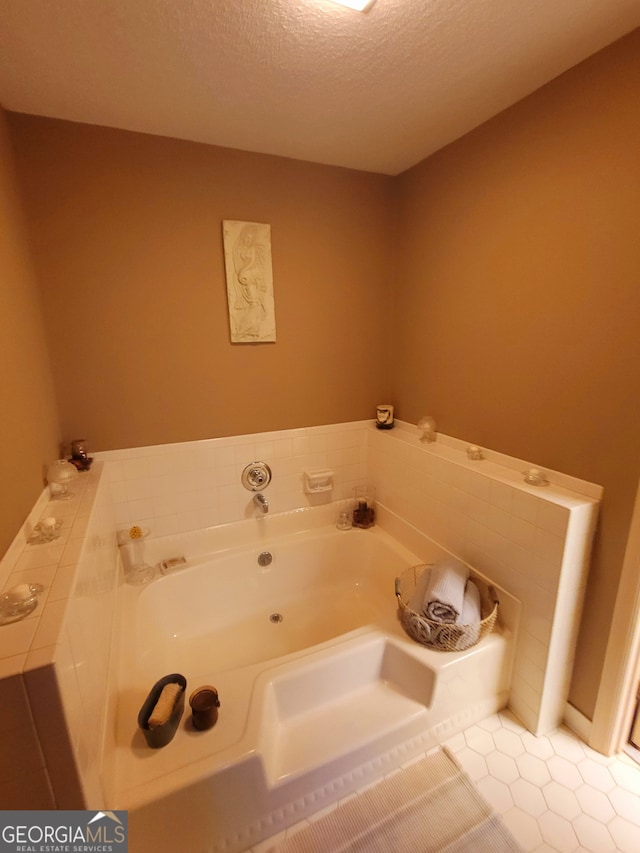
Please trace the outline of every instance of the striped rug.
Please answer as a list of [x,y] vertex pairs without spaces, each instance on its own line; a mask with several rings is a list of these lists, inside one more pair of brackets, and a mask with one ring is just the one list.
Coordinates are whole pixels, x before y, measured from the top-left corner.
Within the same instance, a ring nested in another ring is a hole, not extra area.
[[521,853],[521,849],[498,815],[484,800],[473,783],[448,750],[444,748],[386,778],[353,798],[272,849],[278,853],[431,853],[439,850],[445,853]]

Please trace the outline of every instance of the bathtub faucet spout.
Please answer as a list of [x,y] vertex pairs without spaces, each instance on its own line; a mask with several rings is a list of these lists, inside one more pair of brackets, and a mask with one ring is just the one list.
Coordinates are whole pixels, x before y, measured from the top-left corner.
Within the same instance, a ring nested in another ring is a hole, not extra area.
[[253,499],[255,504],[260,507],[263,513],[268,513],[269,509],[269,505],[268,501],[262,493],[257,493]]

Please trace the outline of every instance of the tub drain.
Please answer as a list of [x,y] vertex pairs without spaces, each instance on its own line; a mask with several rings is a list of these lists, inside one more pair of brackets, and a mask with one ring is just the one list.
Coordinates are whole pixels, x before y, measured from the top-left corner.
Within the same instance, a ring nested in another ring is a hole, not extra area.
[[269,618],[272,623],[279,623],[283,621],[283,615],[279,613],[272,613]]

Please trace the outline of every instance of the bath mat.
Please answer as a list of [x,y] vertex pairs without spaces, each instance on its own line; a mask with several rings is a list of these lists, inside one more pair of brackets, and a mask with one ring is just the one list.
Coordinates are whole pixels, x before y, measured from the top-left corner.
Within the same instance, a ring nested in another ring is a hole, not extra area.
[[523,853],[521,849],[499,816],[486,802],[450,752],[445,748],[383,780],[345,803],[272,849],[274,853],[375,853],[463,853]]

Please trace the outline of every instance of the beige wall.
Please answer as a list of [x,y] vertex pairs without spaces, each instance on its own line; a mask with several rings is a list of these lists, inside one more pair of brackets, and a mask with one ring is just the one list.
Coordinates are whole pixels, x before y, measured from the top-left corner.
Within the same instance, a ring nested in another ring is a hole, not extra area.
[[[50,339],[64,438],[86,437],[91,448],[103,450],[373,417],[376,403],[390,395],[390,366],[386,332],[390,306],[392,178],[133,133],[12,114],[11,123]],[[277,333],[277,344],[230,344],[221,225],[223,218],[270,223],[271,230]]]
[[[446,433],[603,484],[606,491],[570,700],[588,716],[592,714],[640,466],[640,407],[635,399],[640,375],[638,251],[640,34],[635,32],[397,179],[40,118],[12,115],[10,121],[50,339],[64,438],[86,436],[95,450],[365,418],[382,397],[396,403],[398,416],[410,421],[431,413]],[[230,345],[220,224],[225,217],[271,223],[278,344]]]
[[399,417],[414,422],[423,414],[431,414],[445,433],[602,484],[606,491],[571,694],[572,703],[591,717],[640,468],[640,105],[640,31],[636,31],[401,176],[400,276],[395,394]]
[[0,398],[3,404],[0,422],[0,470],[2,474],[2,487],[0,491],[0,554],[4,553],[38,497],[43,487],[43,473],[47,464],[59,455],[59,433],[51,374],[34,274],[31,266],[20,204],[16,191],[14,170],[6,124],[6,115],[0,107]]

